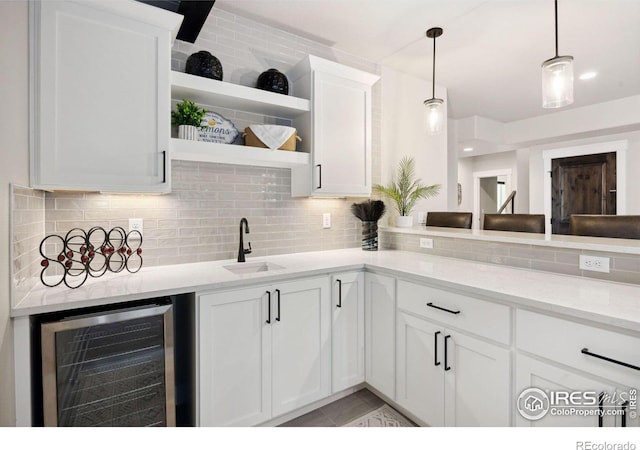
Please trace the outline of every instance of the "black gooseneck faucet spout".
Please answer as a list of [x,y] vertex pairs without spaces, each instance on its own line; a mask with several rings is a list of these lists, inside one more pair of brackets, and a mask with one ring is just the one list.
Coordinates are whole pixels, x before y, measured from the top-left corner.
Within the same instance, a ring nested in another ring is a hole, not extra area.
[[250,254],[252,250],[250,241],[248,244],[249,248],[244,250],[243,229],[243,223],[244,225],[244,232],[248,234],[250,233],[248,222],[246,218],[242,218],[240,222],[239,229],[239,244],[238,257],[237,262],[245,262],[245,255]]

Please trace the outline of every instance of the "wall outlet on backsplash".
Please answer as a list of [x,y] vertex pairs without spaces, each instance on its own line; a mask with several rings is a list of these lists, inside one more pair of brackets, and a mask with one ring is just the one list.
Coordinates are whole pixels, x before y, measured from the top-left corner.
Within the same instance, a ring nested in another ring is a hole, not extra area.
[[610,273],[610,261],[608,257],[599,257],[587,255],[580,255],[579,260],[579,265],[580,269],[601,272]]
[[141,218],[129,218],[129,232],[134,231],[139,231],[141,235],[142,233],[143,235],[143,219]]

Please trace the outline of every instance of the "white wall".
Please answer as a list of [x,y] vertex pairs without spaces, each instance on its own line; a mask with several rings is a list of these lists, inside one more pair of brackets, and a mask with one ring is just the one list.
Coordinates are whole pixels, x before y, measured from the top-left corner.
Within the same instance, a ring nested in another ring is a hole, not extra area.
[[[417,222],[417,213],[421,211],[446,211],[448,207],[449,182],[447,158],[447,128],[446,119],[442,133],[436,136],[429,136],[425,131],[423,101],[431,97],[431,82],[402,73],[384,66],[382,72],[382,161],[381,174],[382,184],[387,184],[394,178],[400,158],[405,155],[414,157],[416,165],[416,175],[426,185],[441,184],[440,194],[434,198],[418,202],[413,212],[415,225]],[[436,97],[444,99],[445,104],[445,118],[447,100],[446,89],[436,86]],[[386,201],[389,210],[393,206]],[[393,211],[388,217],[397,214]]]
[[13,381],[13,368],[12,329],[9,317],[10,307],[9,278],[9,182],[28,185],[28,6],[27,2],[0,2],[0,79],[0,154],[0,239],[0,277],[3,281],[0,286],[0,426],[15,426]]

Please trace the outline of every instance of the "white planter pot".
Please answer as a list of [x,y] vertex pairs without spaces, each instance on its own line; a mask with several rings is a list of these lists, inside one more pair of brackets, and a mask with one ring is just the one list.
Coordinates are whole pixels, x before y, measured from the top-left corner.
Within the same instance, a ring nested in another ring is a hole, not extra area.
[[412,227],[413,225],[413,216],[396,216],[396,226],[399,227]]
[[183,139],[187,140],[198,141],[198,128],[194,126],[188,125],[179,125],[178,130],[178,135],[179,139]]

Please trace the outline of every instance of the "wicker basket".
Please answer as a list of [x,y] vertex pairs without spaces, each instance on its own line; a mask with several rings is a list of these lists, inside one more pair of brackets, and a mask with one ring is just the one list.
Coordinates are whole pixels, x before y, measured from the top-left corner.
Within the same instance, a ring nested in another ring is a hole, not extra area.
[[[263,148],[268,148],[252,131],[250,127],[246,127],[244,131],[245,145],[248,146]],[[279,150],[296,151],[296,145],[297,141],[303,140],[297,136],[297,132],[294,131],[290,138],[286,140]]]

